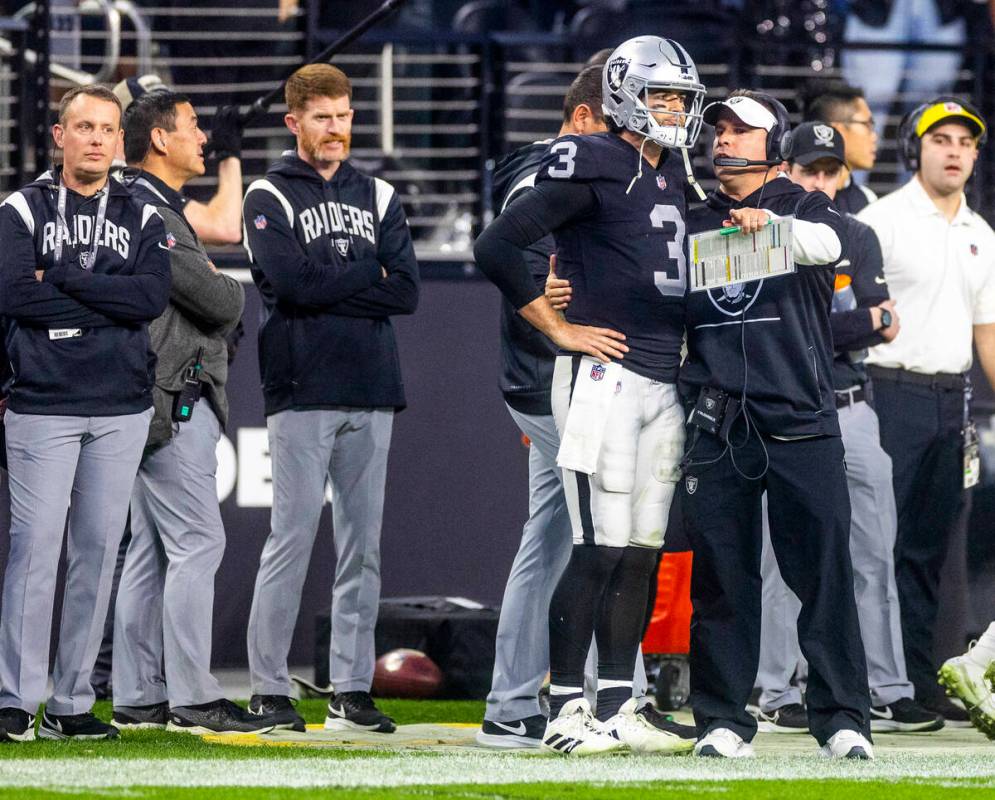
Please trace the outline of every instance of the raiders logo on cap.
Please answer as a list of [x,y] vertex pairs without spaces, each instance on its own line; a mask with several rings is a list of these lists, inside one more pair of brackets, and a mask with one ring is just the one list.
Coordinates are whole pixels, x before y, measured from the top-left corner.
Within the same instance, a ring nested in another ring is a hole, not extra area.
[[815,144],[828,147],[833,147],[835,131],[831,126],[825,125],[816,125],[813,129]]

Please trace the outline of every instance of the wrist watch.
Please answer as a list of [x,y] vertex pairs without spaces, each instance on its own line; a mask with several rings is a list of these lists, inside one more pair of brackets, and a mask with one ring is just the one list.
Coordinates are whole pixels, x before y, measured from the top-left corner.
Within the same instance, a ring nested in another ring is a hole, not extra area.
[[886,309],[882,309],[880,317],[880,325],[879,330],[887,328],[891,326],[892,322],[892,315],[890,311]]

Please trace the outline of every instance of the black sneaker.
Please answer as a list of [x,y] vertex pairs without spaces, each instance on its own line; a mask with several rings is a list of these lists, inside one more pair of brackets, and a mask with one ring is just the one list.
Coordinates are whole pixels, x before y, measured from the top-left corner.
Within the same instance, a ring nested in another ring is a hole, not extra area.
[[103,722],[89,712],[75,715],[58,715],[50,714],[46,711],[42,716],[38,731],[38,736],[45,739],[60,740],[72,739],[87,740],[115,739],[119,737],[119,731],[113,726]]
[[955,728],[967,728],[972,726],[970,716],[964,708],[952,702],[942,694],[919,700],[919,705],[927,711],[941,715],[944,720],[946,727]]
[[910,698],[901,698],[893,703],[887,705],[870,708],[870,726],[872,732],[909,732],[918,731],[922,732],[937,731],[944,727],[944,717],[938,713],[927,710]]
[[199,734],[266,733],[274,729],[274,721],[267,716],[253,715],[231,701],[223,698],[213,702],[192,706],[171,708],[167,731]]
[[169,707],[167,702],[140,706],[114,706],[111,724],[120,730],[159,729],[165,729],[167,725],[169,716]]
[[764,712],[761,708],[756,715],[759,732],[768,733],[791,734],[808,733],[808,720],[805,706],[798,703],[790,703],[769,712]]
[[492,748],[539,748],[541,744],[547,723],[547,717],[540,715],[536,715],[507,722],[498,722],[485,719],[475,738],[479,745]]
[[2,708],[0,712],[0,742],[9,741],[18,742],[31,741],[35,739],[35,732],[34,728],[35,716],[17,708]]
[[268,717],[270,722],[275,723],[275,728],[302,732],[306,731],[305,719],[294,709],[294,702],[289,696],[275,695],[252,695],[248,708],[248,713],[258,716],[262,715]]
[[697,738],[696,726],[684,725],[676,722],[671,715],[662,713],[649,702],[636,711],[637,716],[643,717],[658,729],[675,735],[682,739],[694,742]]
[[324,725],[324,730],[355,730],[388,733],[396,731],[395,721],[377,709],[369,692],[354,691],[334,694],[329,702],[327,715]]

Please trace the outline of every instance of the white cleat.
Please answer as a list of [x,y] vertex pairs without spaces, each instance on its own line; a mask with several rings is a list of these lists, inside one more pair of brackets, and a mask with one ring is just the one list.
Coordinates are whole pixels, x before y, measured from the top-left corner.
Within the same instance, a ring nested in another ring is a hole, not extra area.
[[947,694],[958,698],[964,703],[965,707],[969,709],[982,703],[990,694],[989,687],[985,679],[985,667],[978,665],[970,656],[970,650],[965,654],[951,658],[944,662],[938,673],[940,684],[947,690]]
[[623,742],[611,735],[593,715],[589,704],[584,698],[578,698],[565,704],[557,717],[547,723],[541,746],[541,750],[562,755],[572,755],[576,756],[615,752],[625,748]]
[[631,697],[623,705],[617,714],[602,724],[604,729],[630,748],[633,752],[673,754],[686,753],[693,749],[695,743],[693,739],[684,739],[674,733],[662,730],[653,725],[645,716],[637,713],[637,700]]
[[710,731],[697,742],[694,747],[694,754],[701,757],[728,758],[742,758],[755,756],[752,744],[745,741],[737,734],[728,728],[717,728]]
[[827,758],[842,758],[858,760],[874,760],[873,747],[867,739],[857,731],[843,729],[836,732],[821,749],[821,754]]

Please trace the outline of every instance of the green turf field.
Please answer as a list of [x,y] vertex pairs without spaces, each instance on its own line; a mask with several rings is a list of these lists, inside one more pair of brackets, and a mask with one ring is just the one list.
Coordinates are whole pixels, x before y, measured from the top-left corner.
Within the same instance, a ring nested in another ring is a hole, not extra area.
[[[613,756],[578,760],[530,753],[497,753],[469,746],[450,747],[444,751],[281,746],[233,746],[205,742],[193,736],[147,731],[125,734],[118,741],[87,743],[41,741],[0,746],[0,798],[141,798],[198,800],[348,798],[545,798],[643,800],[650,794],[718,796],[726,800],[784,798],[791,800],[846,800],[983,797],[995,796],[995,745],[973,730],[949,730],[934,734],[876,736],[877,761],[856,763],[832,762],[819,758],[814,740],[806,736],[757,736],[758,758],[717,763],[690,757]],[[379,704],[402,725],[417,723],[477,723],[482,716],[481,702],[384,701]],[[303,701],[298,708],[310,724],[324,721],[324,701]],[[101,703],[95,712],[108,719],[109,704]],[[465,739],[472,730],[452,728]]]

